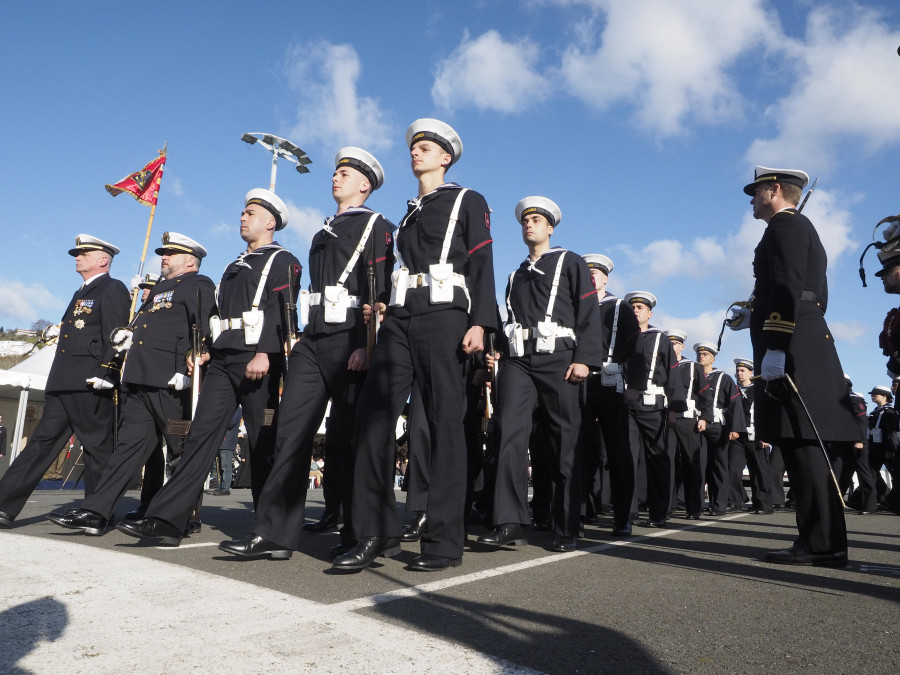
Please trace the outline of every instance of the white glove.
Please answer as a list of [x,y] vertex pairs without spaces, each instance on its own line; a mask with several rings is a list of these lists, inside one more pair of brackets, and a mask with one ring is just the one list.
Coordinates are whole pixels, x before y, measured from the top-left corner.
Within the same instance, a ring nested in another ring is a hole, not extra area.
[[731,330],[736,331],[749,328],[750,318],[750,308],[734,307],[730,318],[728,320],[727,324]]
[[86,380],[86,383],[92,385],[93,389],[98,390],[105,390],[114,388],[114,384],[108,380],[101,378],[97,377],[93,377]]
[[143,277],[140,275],[134,275],[131,279],[130,284],[130,288],[132,292],[137,289],[139,285],[143,281]]
[[133,331],[124,328],[116,331],[112,336],[111,341],[117,353],[121,353],[127,351],[132,345]]
[[168,382],[169,386],[174,388],[176,391],[180,391],[189,388],[191,385],[192,378],[187,375],[176,372]]
[[782,350],[767,349],[762,360],[761,369],[761,376],[763,380],[773,380],[781,378],[785,376],[785,352]]
[[54,338],[59,336],[60,330],[60,326],[55,324],[47,327],[43,334],[43,338],[47,340]]

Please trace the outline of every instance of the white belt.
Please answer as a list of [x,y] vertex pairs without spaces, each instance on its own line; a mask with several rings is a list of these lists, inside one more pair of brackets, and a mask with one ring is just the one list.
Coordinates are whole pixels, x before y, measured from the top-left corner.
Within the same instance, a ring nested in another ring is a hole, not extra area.
[[221,330],[238,329],[243,329],[243,320],[240,318],[232,318],[230,319],[220,319]]
[[[321,306],[323,303],[323,293],[310,293],[308,297],[310,306]],[[359,298],[358,296],[348,296],[348,308],[360,308]]]
[[[430,273],[420,273],[418,274],[410,274],[408,281],[408,288],[410,289],[429,286],[431,283],[431,277]],[[466,288],[466,279],[464,275],[456,273],[453,273],[452,278],[452,284],[459,287]]]
[[[558,339],[567,337],[575,339],[575,333],[573,329],[566,327],[557,326],[554,337]],[[537,328],[528,328],[523,330],[523,340],[535,339],[539,336]]]

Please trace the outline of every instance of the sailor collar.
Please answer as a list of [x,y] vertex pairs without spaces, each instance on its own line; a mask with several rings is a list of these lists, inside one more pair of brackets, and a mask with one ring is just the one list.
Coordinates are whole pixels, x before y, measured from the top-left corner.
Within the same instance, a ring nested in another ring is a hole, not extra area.
[[234,263],[239,266],[251,267],[249,263],[245,262],[246,259],[252,256],[259,255],[274,249],[279,250],[284,250],[277,242],[273,241],[273,242],[260,247],[252,251],[245,251],[239,254]]
[[526,271],[533,272],[543,275],[546,273],[535,266],[545,257],[549,255],[564,252],[567,250],[560,247],[552,247],[546,251],[536,260],[532,261],[529,256],[523,261],[522,265],[526,265]]
[[456,183],[451,182],[449,183],[443,183],[433,190],[420,197],[418,196],[408,200],[408,206],[414,210],[420,210],[424,201],[434,195],[443,190],[456,189],[462,189],[462,186]]
[[364,205],[363,206],[351,207],[343,212],[325,218],[322,230],[333,237],[339,236],[332,230],[331,224],[337,219],[343,216],[349,216],[359,214],[372,214],[373,210]]

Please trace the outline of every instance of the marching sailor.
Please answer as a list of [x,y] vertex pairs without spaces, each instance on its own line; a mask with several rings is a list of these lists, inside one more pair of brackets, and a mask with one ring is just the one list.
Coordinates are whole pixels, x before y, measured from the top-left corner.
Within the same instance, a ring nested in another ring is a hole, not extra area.
[[601,332],[591,325],[598,320],[599,308],[587,264],[580,256],[550,245],[550,239],[562,216],[559,208],[552,200],[539,196],[523,198],[514,209],[530,256],[510,275],[506,291],[508,318],[504,328],[509,354],[498,377],[498,403],[497,422],[500,441],[493,513],[495,529],[477,541],[498,547],[526,543],[522,525],[530,523],[527,507],[527,461],[532,412],[537,405],[543,412],[553,485],[551,521],[555,537],[550,549],[561,553],[575,550],[579,532],[583,485],[578,438],[581,416],[580,398],[584,381],[592,370],[600,369],[605,359]]

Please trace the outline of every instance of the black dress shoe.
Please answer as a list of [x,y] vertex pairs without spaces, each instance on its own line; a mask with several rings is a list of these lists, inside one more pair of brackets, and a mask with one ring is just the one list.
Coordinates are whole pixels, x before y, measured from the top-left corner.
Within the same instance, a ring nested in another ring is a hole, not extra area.
[[613,528],[612,533],[613,536],[622,537],[627,537],[632,535],[632,525],[630,521],[623,525],[619,526],[618,525]]
[[0,526],[7,528],[11,528],[13,522],[15,518],[5,512],[0,511]]
[[770,552],[765,555],[766,561],[770,563],[805,566],[828,566],[845,567],[848,562],[847,551],[820,553],[813,553],[806,550],[802,545],[795,544],[789,548],[778,551]]
[[512,545],[523,546],[528,543],[525,533],[521,525],[513,523],[498,525],[491,533],[481,536],[477,539],[478,543],[486,544],[500,547],[504,547]]
[[874,511],[864,510],[860,510],[855,512],[858,515],[871,515],[875,512]]
[[198,520],[193,520],[188,522],[184,529],[182,533],[182,538],[187,537],[193,534],[199,534],[202,530],[202,522]]
[[339,516],[336,514],[329,514],[327,513],[322,516],[320,520],[314,523],[307,523],[302,526],[303,531],[310,533],[320,534],[333,532],[337,527],[339,523]]
[[287,560],[291,558],[293,552],[250,531],[246,536],[239,540],[221,542],[218,547],[222,551],[244,558],[255,558],[268,557],[273,560]]
[[652,520],[652,519],[647,521],[646,526],[650,528],[664,528],[668,525],[666,519],[662,519]]
[[216,496],[226,496],[231,494],[230,489],[226,489],[218,488],[218,489],[211,491],[209,494]]
[[770,515],[774,514],[774,508],[769,508],[767,509],[763,508],[759,508],[752,511],[753,514],[758,515]]
[[406,542],[414,542],[420,540],[426,529],[428,520],[427,512],[418,512],[411,522],[402,529],[400,540]]
[[432,554],[421,554],[412,561],[408,566],[409,570],[422,571],[442,571],[450,568],[459,567],[461,564],[461,558],[452,558],[444,557]]
[[164,545],[171,546],[179,546],[182,536],[182,530],[163,520],[151,517],[140,521],[119,523],[116,529],[125,534],[141,539],[155,540]]
[[147,511],[147,506],[141,505],[136,509],[127,513],[123,516],[123,520],[128,521],[138,521],[144,519]]
[[366,537],[361,539],[355,547],[346,553],[335,558],[332,564],[334,569],[345,570],[354,570],[363,569],[371,565],[378,556],[393,557],[401,553],[400,541],[398,537]]
[[723,516],[727,513],[726,512],[722,510],[710,510],[708,515],[719,517],[719,516]]
[[79,509],[74,511],[54,512],[48,515],[48,519],[52,522],[62,527],[69,529],[81,530],[87,534],[98,536],[104,534],[109,525],[109,521],[98,514],[87,510]]
[[570,552],[575,551],[577,546],[576,537],[557,536],[554,540],[551,546],[551,550],[555,552]]
[[552,523],[550,517],[537,517],[532,520],[534,529],[537,531],[547,531],[551,529]]
[[700,520],[700,515],[701,514],[698,513],[694,514],[688,514],[686,515],[686,519],[691,520]]
[[348,552],[354,548],[357,544],[345,544],[341,543],[334,546],[330,549],[328,553],[329,559],[334,559]]

